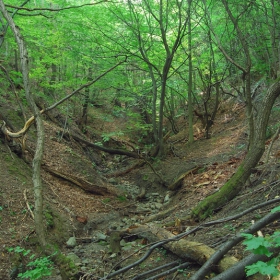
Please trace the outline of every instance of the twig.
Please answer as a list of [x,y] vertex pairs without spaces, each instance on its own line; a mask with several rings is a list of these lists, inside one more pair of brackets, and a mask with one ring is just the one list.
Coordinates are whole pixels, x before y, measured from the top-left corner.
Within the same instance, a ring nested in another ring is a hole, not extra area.
[[5,140],[5,144],[10,153],[10,154],[12,158],[13,160],[14,158],[12,152],[9,146],[6,142]]
[[156,176],[158,176],[158,177],[163,185],[165,185],[165,183],[163,179],[159,173],[157,172],[149,161],[144,159],[145,161],[150,167]]
[[271,154],[271,150],[274,143],[277,139],[280,131],[280,125],[277,129],[277,130],[273,136],[270,144],[268,150],[266,158],[265,163],[268,163],[270,152]]
[[34,221],[34,215],[31,209],[27,199],[27,190],[25,189],[23,193],[25,201],[27,208],[30,213],[30,214]]
[[168,263],[150,270],[143,273],[139,274],[132,279],[133,280],[141,279],[141,278],[146,276],[159,270],[167,268],[167,267],[176,265],[178,266],[173,267],[162,272],[149,278],[145,278],[145,279],[150,280],[154,279],[158,279],[163,276],[168,275],[178,270],[179,269],[185,268],[190,265],[190,262],[186,262],[182,264],[181,265],[179,260]]
[[[146,279],[146,280],[150,280],[161,279],[160,277],[168,275],[176,271],[178,271],[178,269],[182,269],[188,267],[190,264],[190,262],[186,262],[184,263],[172,268],[161,273]],[[174,277],[173,278],[174,280]]]

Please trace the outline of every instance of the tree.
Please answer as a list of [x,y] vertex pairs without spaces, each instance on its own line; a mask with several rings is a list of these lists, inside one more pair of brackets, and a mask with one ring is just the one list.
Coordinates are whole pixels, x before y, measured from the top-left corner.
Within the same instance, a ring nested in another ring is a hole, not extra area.
[[43,224],[43,205],[42,184],[40,171],[43,154],[44,144],[44,127],[42,119],[41,114],[35,103],[34,98],[31,92],[30,86],[29,75],[28,55],[26,47],[23,39],[19,29],[15,24],[12,18],[7,11],[5,6],[2,0],[0,0],[0,9],[3,16],[6,20],[14,34],[19,50],[20,54],[21,68],[25,93],[29,105],[32,112],[35,117],[36,124],[37,130],[37,142],[35,154],[33,160],[33,181],[35,202],[34,215],[36,232],[38,236],[39,241],[43,248],[47,245],[45,235]]
[[[127,54],[141,60],[144,64],[147,72],[151,80],[152,100],[152,118],[154,139],[157,146],[159,155],[164,155],[164,143],[163,139],[164,129],[163,123],[165,102],[167,92],[169,75],[171,75],[172,65],[179,48],[187,31],[187,24],[189,19],[186,13],[187,5],[185,1],[162,1],[156,2],[149,0],[145,0],[138,3],[129,0],[123,7],[119,4],[110,8],[115,16],[123,23],[128,31],[130,41],[116,42],[122,45],[123,51],[127,51]],[[124,30],[120,28],[119,32]]]
[[251,10],[253,3],[249,3],[243,6],[241,12],[239,12],[238,16],[234,17],[232,12],[228,5],[227,1],[222,0],[227,15],[233,25],[233,29],[236,30],[238,40],[240,41],[243,56],[239,59],[244,62],[244,67],[237,63],[237,58],[233,59],[224,48],[211,23],[209,13],[207,12],[210,28],[214,35],[219,48],[228,61],[234,65],[238,69],[242,71],[242,77],[245,101],[246,103],[248,123],[250,132],[248,144],[249,150],[244,160],[235,173],[223,187],[217,192],[205,199],[192,210],[193,217],[202,219],[212,214],[212,212],[222,206],[238,194],[249,177],[253,168],[256,166],[262,155],[265,149],[265,140],[268,121],[271,110],[275,100],[279,95],[280,91],[279,82],[277,81],[271,86],[263,98],[261,107],[257,112],[256,117],[253,113],[253,107],[251,87],[251,70],[252,66],[251,51],[248,41],[244,33],[246,30],[246,25],[243,31],[240,24],[240,19]]
[[259,113],[255,123],[255,131],[254,136],[251,147],[248,152],[245,158],[235,173],[222,187],[219,191],[213,194],[206,198],[195,207],[192,211],[192,216],[196,219],[203,219],[211,215],[215,209],[221,207],[236,196],[240,191],[243,187],[247,180],[251,174],[253,168],[256,166],[264,152],[265,148],[266,130],[268,122],[272,107],[276,99],[280,94],[280,81],[277,81],[269,88],[264,98],[262,103],[262,107]]
[[192,78],[193,74],[192,55],[192,35],[191,16],[191,12],[192,0],[188,0],[188,12],[187,10],[189,20],[188,21],[188,40],[189,60],[189,71],[188,90],[188,122],[189,128],[188,126],[189,134],[189,144],[190,144],[194,141],[193,130],[193,103],[192,99],[193,89],[193,80]]

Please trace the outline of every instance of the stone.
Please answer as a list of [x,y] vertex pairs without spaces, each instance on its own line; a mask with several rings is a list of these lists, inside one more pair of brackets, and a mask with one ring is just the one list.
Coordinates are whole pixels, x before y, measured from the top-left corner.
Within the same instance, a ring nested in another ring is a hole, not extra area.
[[76,245],[77,244],[76,239],[75,237],[70,237],[66,243],[67,247],[70,248],[74,248]]
[[74,263],[76,265],[81,264],[81,259],[74,253],[72,252],[68,254],[67,257],[67,258],[71,259]]
[[160,203],[156,202],[155,204],[154,202],[154,206],[158,209],[161,209],[163,205]]

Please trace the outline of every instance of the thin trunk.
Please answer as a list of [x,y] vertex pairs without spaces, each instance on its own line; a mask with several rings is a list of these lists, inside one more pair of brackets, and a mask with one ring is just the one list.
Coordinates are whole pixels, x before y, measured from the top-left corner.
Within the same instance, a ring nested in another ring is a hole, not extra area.
[[246,110],[249,127],[249,138],[248,149],[250,149],[253,143],[254,135],[255,132],[254,129],[253,108],[251,94],[251,61],[249,47],[246,39],[241,30],[239,24],[238,26],[238,21],[233,15],[226,0],[222,0],[222,2],[229,17],[237,33],[238,38],[242,47],[246,58],[245,67],[242,67],[242,77],[244,89],[244,93],[246,101]]
[[251,174],[252,169],[257,165],[265,150],[266,129],[271,111],[273,105],[276,99],[280,94],[280,80],[271,86],[268,91],[263,101],[263,105],[261,111],[260,111],[256,120],[255,133],[251,148],[248,152],[245,158],[235,173],[226,183],[219,191],[209,196],[197,205],[192,211],[192,216],[196,219],[200,220],[212,215],[213,211],[217,210],[225,205],[231,200],[240,192],[247,180]]
[[45,237],[43,214],[43,205],[42,184],[40,171],[41,169],[41,163],[43,155],[44,141],[44,127],[42,119],[40,112],[35,103],[32,95],[30,89],[29,77],[28,60],[28,55],[26,47],[19,29],[15,24],[13,20],[7,11],[5,6],[2,0],[0,0],[0,8],[3,15],[4,16],[13,32],[19,49],[22,73],[25,92],[26,98],[31,109],[33,114],[34,114],[37,128],[37,140],[36,149],[33,161],[33,180],[35,203],[34,215],[35,217],[35,229],[40,243],[43,248],[47,245]]
[[[90,89],[88,86],[86,89],[85,87],[85,92],[84,101],[82,105],[82,115],[80,124],[82,128],[83,127],[87,124],[88,111],[88,107],[90,98]],[[88,72],[88,81],[91,81],[92,79],[92,69],[93,68],[89,67]]]
[[192,0],[188,0],[188,6],[189,4],[188,11],[188,19],[189,17],[188,24],[188,39],[189,59],[189,72],[188,91],[188,118],[189,134],[189,138],[188,143],[190,144],[194,142],[193,127],[193,108],[192,93],[193,83],[192,78],[193,72],[192,59],[192,50],[191,41],[192,39],[191,34],[192,36],[191,27],[191,22],[190,18],[191,12],[191,6]]

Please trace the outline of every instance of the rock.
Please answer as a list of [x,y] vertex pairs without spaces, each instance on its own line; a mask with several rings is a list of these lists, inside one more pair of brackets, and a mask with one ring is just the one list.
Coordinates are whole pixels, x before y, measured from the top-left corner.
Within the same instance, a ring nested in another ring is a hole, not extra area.
[[77,267],[80,263],[81,265],[81,259],[74,253],[72,252],[68,254],[67,257],[73,261],[76,266],[77,264]]
[[170,201],[170,193],[169,192],[165,195],[164,199],[164,203],[166,203]]
[[163,205],[161,203],[155,202],[157,203],[154,203],[155,208],[160,209],[161,209]]
[[82,260],[82,264],[86,265],[90,263],[91,262],[87,259],[83,259],[85,260]]
[[154,196],[159,196],[161,194],[157,193],[152,193],[149,195]]
[[107,235],[104,234],[100,232],[99,232],[97,233],[96,233],[95,237],[96,241],[101,241],[99,240],[106,241],[107,239]]
[[120,242],[120,245],[123,246],[121,247],[126,246],[127,242],[126,244],[125,240],[122,239]]
[[117,185],[118,183],[118,181],[114,178],[110,178],[109,177],[108,182],[114,185]]
[[74,248],[76,245],[77,244],[76,239],[75,237],[70,237],[66,243],[68,249],[69,248]]
[[151,211],[150,210],[143,206],[138,205],[135,212],[138,213],[143,213]]
[[117,257],[117,254],[115,253],[112,254],[108,257],[111,258],[111,259]]

